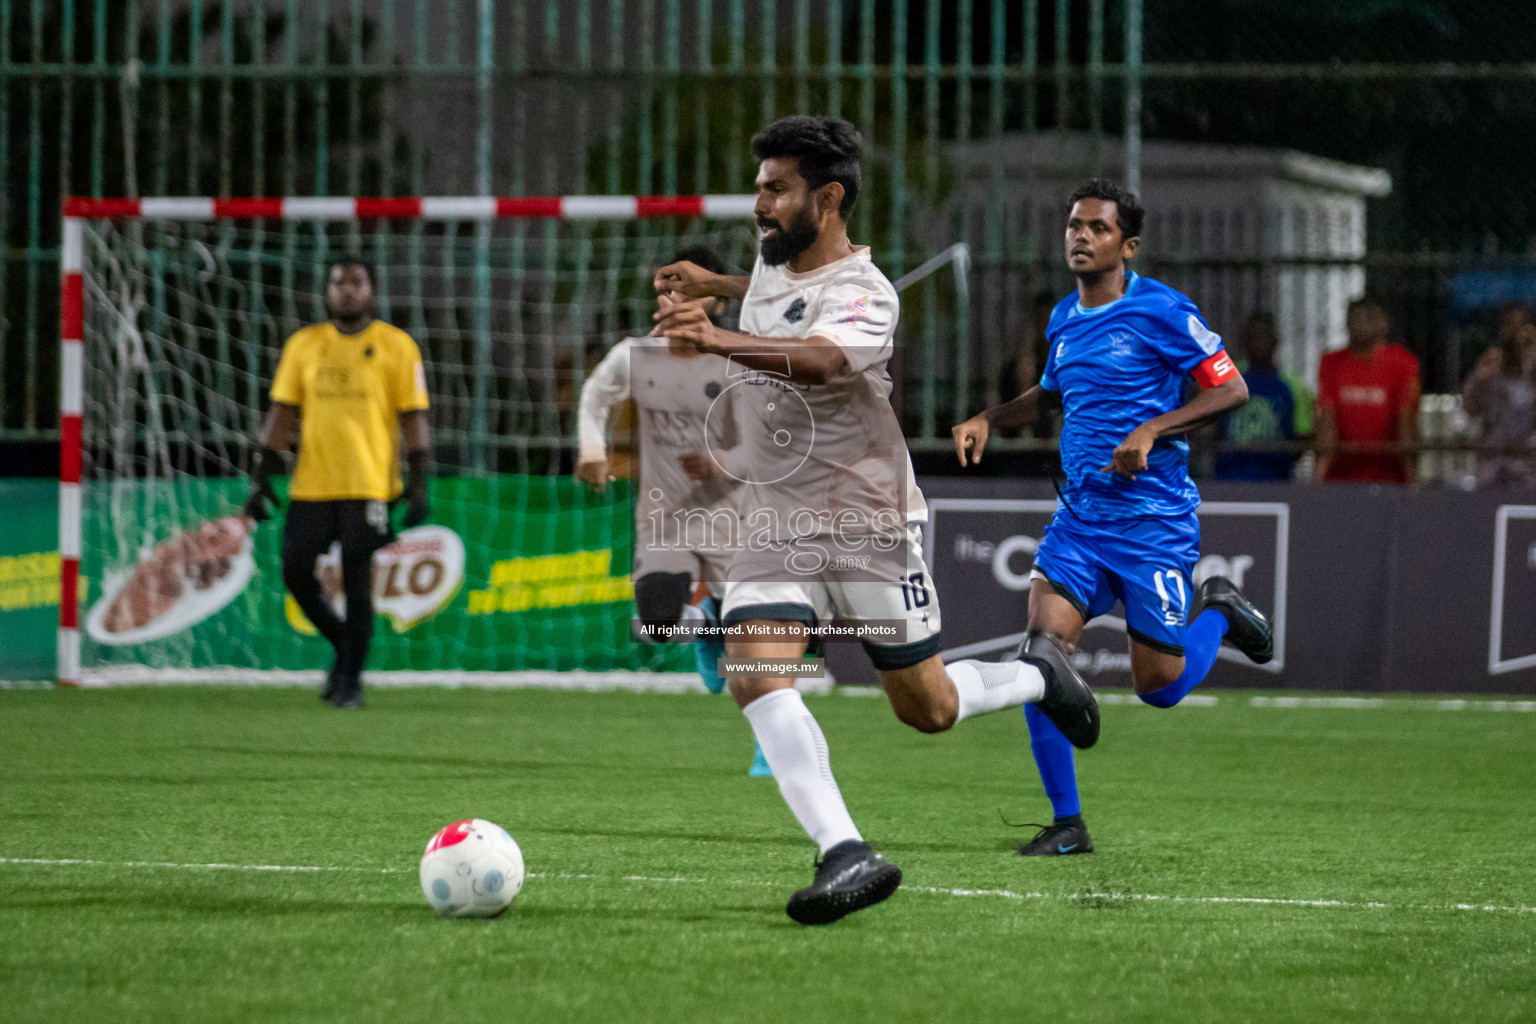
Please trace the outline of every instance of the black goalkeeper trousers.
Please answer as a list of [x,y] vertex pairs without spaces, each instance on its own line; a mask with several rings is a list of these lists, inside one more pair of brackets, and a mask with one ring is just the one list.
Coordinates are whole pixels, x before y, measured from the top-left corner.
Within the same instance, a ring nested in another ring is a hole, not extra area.
[[[337,674],[359,675],[366,659],[374,625],[372,598],[372,559],[375,552],[391,540],[387,503],[380,501],[350,500],[317,501],[290,500],[286,514],[282,550],[282,580],[308,619],[335,649]],[[345,619],[338,617],[324,593],[316,571],[316,559],[340,541],[341,580],[345,601]]]

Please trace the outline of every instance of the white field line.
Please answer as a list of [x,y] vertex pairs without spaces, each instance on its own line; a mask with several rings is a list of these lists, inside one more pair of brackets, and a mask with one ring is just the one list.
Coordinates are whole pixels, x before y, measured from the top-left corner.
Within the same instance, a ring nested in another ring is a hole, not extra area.
[[[489,689],[540,689],[595,692],[622,691],[644,693],[709,693],[697,674],[689,672],[611,671],[476,671],[454,670],[432,671],[391,670],[367,672],[366,683],[376,687],[431,687]],[[226,668],[192,669],[125,665],[82,672],[82,685],[87,688],[138,686],[225,685],[256,687],[318,687],[325,679],[319,670],[269,670]],[[797,679],[795,687],[803,693],[824,694],[847,688],[835,688],[835,678],[827,676]]]
[[1332,697],[1282,696],[1253,696],[1249,702],[1252,707],[1278,708],[1361,709],[1370,710],[1393,707],[1420,708],[1447,711],[1477,710],[1500,712],[1536,712],[1536,700],[1468,699],[1448,699],[1397,697],[1390,698],[1337,696]]
[[395,868],[364,868],[341,866],[286,865],[256,865],[225,863],[187,863],[156,861],[116,861],[76,858],[46,859],[42,858],[0,858],[0,864],[54,866],[98,866],[120,868],[148,868],[190,870],[223,870],[261,872],[324,873],[335,872],[356,872],[373,874],[398,873],[406,870]]
[[[521,671],[513,672],[445,671],[384,671],[368,673],[368,685],[392,688],[432,687],[486,689],[540,689],[583,692],[708,693],[694,673],[630,671],[588,672]],[[293,670],[197,669],[153,669],[143,666],[120,666],[86,672],[83,685],[88,688],[135,686],[221,685],[279,687],[318,687],[323,680],[320,671]],[[1449,711],[1536,712],[1536,699],[1444,698],[1408,696],[1283,696],[1257,695],[1249,697],[1249,705],[1256,708],[1377,710],[1391,708]],[[807,694],[871,697],[884,695],[880,686],[837,685],[830,676],[797,680],[796,688]],[[1096,693],[1100,704],[1139,706],[1143,703],[1128,691],[1106,690]],[[0,689],[52,689],[54,684],[47,680],[0,680]],[[1185,697],[1180,706],[1213,707],[1221,700],[1217,695],[1196,693]]]
[[[1057,893],[995,889],[953,888],[907,885],[903,891],[959,898],[992,898],[1018,902],[1036,900],[1103,901],[1185,904],[1228,904],[1311,908],[1425,911],[1471,911],[1497,913],[1536,914],[1536,906],[1465,903],[1438,905],[1402,905],[1371,901],[1233,896],[1176,896],[1153,894],[1106,892]],[[82,866],[191,870],[309,873],[409,874],[413,869],[306,865],[249,865],[226,863],[185,863],[154,861],[114,861],[78,858],[0,858],[0,865],[77,867]],[[558,880],[614,881],[647,884],[722,884],[757,887],[777,887],[777,883],[764,881],[728,880],[722,883],[710,879],[681,876],[609,876],[581,873],[533,872],[527,878]]]
[[[1109,705],[1148,706],[1133,693],[1110,691],[1095,691],[1095,697],[1100,705]],[[1218,696],[1206,694],[1189,694],[1179,702],[1179,707],[1215,707],[1219,701]]]

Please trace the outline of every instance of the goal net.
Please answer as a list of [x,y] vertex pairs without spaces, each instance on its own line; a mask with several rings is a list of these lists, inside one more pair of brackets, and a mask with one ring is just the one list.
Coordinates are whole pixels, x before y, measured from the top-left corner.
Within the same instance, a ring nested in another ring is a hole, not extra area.
[[[341,255],[359,255],[374,268],[379,316],[414,336],[426,362],[436,463],[430,524],[405,533],[374,560],[374,594],[379,617],[369,670],[444,673],[685,669],[692,654],[678,647],[631,644],[630,505],[625,481],[596,496],[571,479],[576,400],[585,376],[614,340],[650,327],[652,271],[686,245],[708,245],[737,267],[751,266],[750,197],[652,200],[606,197],[580,200],[404,200],[412,219],[337,216],[339,200],[148,200],[80,208],[66,222],[64,460],[61,531],[67,609],[61,614],[60,679],[86,681],[219,670],[269,674],[328,666],[329,650],[284,592],[280,570],[281,517],[258,526],[240,517],[250,463],[282,342],[303,325],[323,320],[327,268]],[[339,566],[323,557],[315,567],[325,590],[340,602]],[[74,553],[79,557],[77,600],[69,601]],[[642,220],[651,213],[703,215]],[[78,429],[78,470],[69,453]]]

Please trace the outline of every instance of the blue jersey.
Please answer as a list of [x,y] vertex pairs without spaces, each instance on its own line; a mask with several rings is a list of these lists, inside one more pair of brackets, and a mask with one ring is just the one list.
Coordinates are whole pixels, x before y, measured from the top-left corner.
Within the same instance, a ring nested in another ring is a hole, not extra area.
[[1040,387],[1060,393],[1065,415],[1059,448],[1067,481],[1063,494],[1072,512],[1087,522],[1105,522],[1155,516],[1178,516],[1192,513],[1199,504],[1198,492],[1188,473],[1188,444],[1183,439],[1159,438],[1148,455],[1148,470],[1132,480],[1104,467],[1111,462],[1115,448],[1139,425],[1182,406],[1182,384],[1191,370],[1223,349],[1222,339],[1208,328],[1191,299],[1157,281],[1128,272],[1126,292],[1119,300],[1085,309],[1072,294],[1054,308],[1046,332],[1049,349]]

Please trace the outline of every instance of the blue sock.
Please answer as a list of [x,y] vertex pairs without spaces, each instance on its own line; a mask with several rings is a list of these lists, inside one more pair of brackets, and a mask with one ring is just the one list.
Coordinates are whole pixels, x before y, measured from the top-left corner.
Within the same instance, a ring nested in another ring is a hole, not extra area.
[[1056,726],[1033,704],[1024,704],[1024,712],[1030,735],[1031,747],[1046,793],[1052,804],[1054,816],[1058,819],[1075,816],[1081,813],[1075,771],[1073,747]]
[[1175,706],[1196,686],[1203,681],[1215,662],[1222,639],[1228,631],[1228,620],[1216,609],[1207,609],[1198,616],[1188,629],[1186,635],[1184,671],[1177,679],[1157,690],[1137,694],[1142,701],[1152,706],[1166,709]]

